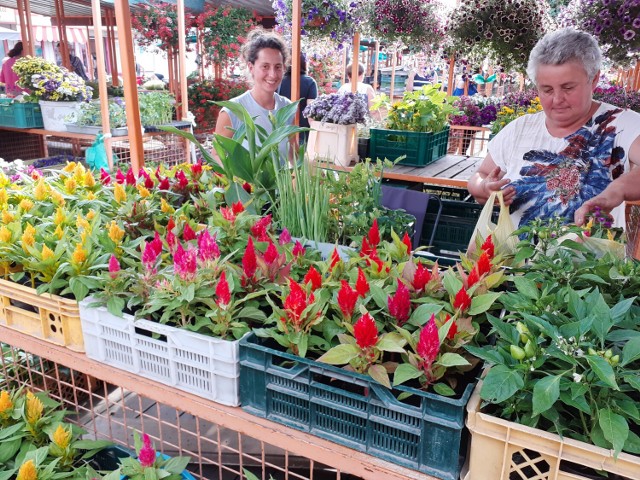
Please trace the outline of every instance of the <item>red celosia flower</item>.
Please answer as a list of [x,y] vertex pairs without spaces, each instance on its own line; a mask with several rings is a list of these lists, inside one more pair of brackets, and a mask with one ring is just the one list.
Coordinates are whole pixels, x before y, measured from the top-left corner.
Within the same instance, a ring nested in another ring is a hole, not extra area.
[[144,179],[144,184],[145,188],[150,189],[154,187],[154,183],[153,181],[147,172],[143,169],[141,170],[140,171],[140,176],[143,176],[145,180]]
[[360,253],[360,257],[369,256],[374,253],[374,251],[369,244],[366,237],[363,237],[362,242]]
[[269,228],[271,223],[272,218],[271,214],[261,218],[250,228],[252,234],[256,240],[261,241],[268,241],[269,239],[267,232]]
[[376,248],[380,242],[380,237],[377,219],[374,219],[371,227],[368,233],[368,241],[372,248]]
[[159,182],[158,189],[161,190],[170,190],[170,182],[168,177],[160,178],[162,177],[158,176]]
[[196,164],[192,164],[191,167],[191,172],[194,177],[195,177],[199,176],[202,172],[203,168],[202,162],[200,161],[199,160]]
[[410,238],[407,232],[405,232],[403,238],[402,237],[402,242],[407,248],[407,252],[409,255],[412,251],[412,243]]
[[156,458],[156,453],[151,444],[149,436],[147,434],[143,434],[143,446],[140,450],[138,457],[138,461],[140,462],[141,466],[145,468],[153,466]]
[[358,276],[356,282],[355,288],[359,295],[364,298],[369,291],[370,287],[365,275],[362,269],[358,266]]
[[490,259],[494,258],[495,252],[495,248],[492,239],[492,235],[489,235],[484,242],[481,247],[481,251],[482,250],[487,253]]
[[[385,267],[385,265],[383,261],[378,257],[376,252],[374,250],[374,254],[370,256],[370,260],[374,262],[377,267],[377,273],[381,273]],[[367,261],[367,265],[370,265],[370,261],[368,259]],[[387,266],[387,271],[388,273],[389,269]]]
[[321,287],[322,283],[322,278],[319,272],[312,265],[308,271],[303,280],[304,284],[310,283],[313,291]]
[[109,261],[108,268],[109,274],[112,279],[115,279],[117,276],[117,272],[121,271],[121,267],[119,262],[116,256],[112,254]]
[[118,168],[115,175],[116,182],[120,184],[124,184],[126,180],[126,178],[122,171]]
[[431,279],[431,272],[422,263],[418,263],[416,269],[412,283],[414,290],[418,292],[423,290],[427,284]]
[[341,258],[337,250],[337,247],[334,247],[334,249],[331,255],[330,264],[330,270],[332,270],[336,264],[340,261],[341,261]]
[[425,326],[421,331],[418,343],[416,347],[416,352],[422,359],[422,367],[425,371],[430,370],[432,364],[437,357],[440,346],[438,330],[435,320],[435,316],[432,314],[429,320]]
[[479,276],[483,276],[491,271],[491,262],[489,253],[487,251],[483,251],[478,260],[476,264],[476,267],[478,271]]
[[182,170],[180,170],[176,173],[175,178],[178,182],[178,187],[181,189],[185,189],[187,188],[189,184],[189,180],[188,179]]
[[175,222],[173,218],[171,216],[168,221],[167,227],[167,231],[172,231],[175,227]]
[[103,185],[110,185],[111,183],[111,177],[109,173],[103,168],[101,168],[100,171],[101,177],[101,181]]
[[239,201],[232,204],[232,210],[235,215],[237,215],[244,211],[246,209],[245,208],[241,201]]
[[[305,291],[298,283],[291,279],[290,280],[290,292],[285,299],[284,303],[284,307],[288,318],[291,323],[296,326],[299,326],[301,322],[301,314],[307,306],[307,296]],[[312,301],[312,297],[308,300]]]
[[391,296],[388,297],[388,306],[390,314],[395,318],[399,326],[402,326],[409,318],[411,307],[410,294],[408,289],[404,283],[398,278],[398,287],[393,297]]
[[221,307],[223,307],[229,304],[231,300],[231,295],[229,285],[226,279],[226,274],[223,270],[215,290],[216,296],[216,304]]
[[255,274],[257,267],[257,261],[256,254],[252,238],[248,236],[247,248],[246,246],[245,252],[242,259],[243,271],[246,278],[252,278]]
[[143,249],[142,256],[142,261],[147,269],[151,269],[155,264],[157,258],[159,254],[153,246],[153,241],[145,244]]
[[364,350],[375,346],[378,341],[378,330],[374,320],[370,314],[366,313],[359,318],[354,325],[354,336],[359,347]]
[[242,186],[242,187],[247,193],[251,194],[252,192],[252,185],[247,182],[245,182]]
[[264,261],[269,265],[273,264],[274,261],[279,257],[279,253],[276,247],[273,242],[270,241],[268,246],[263,256]]
[[354,290],[349,284],[346,280],[341,280],[341,287],[337,295],[337,300],[339,307],[341,311],[345,317],[350,318],[352,315],[359,295],[358,291]]
[[183,280],[190,280],[195,277],[197,270],[197,252],[193,249],[184,250],[181,244],[178,244],[174,255],[174,272]]
[[471,305],[471,299],[468,295],[464,287],[462,287],[456,295],[454,301],[453,306],[455,310],[459,310],[466,311]]
[[290,233],[286,227],[284,227],[279,237],[278,241],[280,245],[284,245],[291,242],[292,240]]
[[[456,322],[454,320],[451,325],[446,337],[447,339],[452,340],[453,340],[458,331],[458,327]],[[449,321],[451,316],[447,314],[445,321],[445,323]]]
[[136,182],[136,178],[133,169],[130,169],[127,173],[125,179],[126,185],[131,186],[135,186]]
[[297,239],[292,250],[292,254],[296,257],[302,256],[305,254],[306,250],[300,242]]
[[467,278],[467,289],[471,288],[471,287],[479,281],[479,276],[476,268],[474,267],[469,274]]
[[211,260],[220,256],[220,251],[215,238],[215,235],[212,237],[207,228],[198,233],[198,249],[200,258],[202,261],[206,261]]
[[161,254],[163,249],[163,245],[162,241],[158,232],[155,232],[154,237],[154,239],[150,242],[150,246],[155,250],[156,256]]
[[232,209],[233,208],[224,207],[220,207],[220,212],[224,219],[231,223],[235,221],[236,216]]
[[196,238],[196,234],[194,230],[192,229],[188,223],[186,223],[183,229],[182,236],[184,241],[186,242],[192,240]]

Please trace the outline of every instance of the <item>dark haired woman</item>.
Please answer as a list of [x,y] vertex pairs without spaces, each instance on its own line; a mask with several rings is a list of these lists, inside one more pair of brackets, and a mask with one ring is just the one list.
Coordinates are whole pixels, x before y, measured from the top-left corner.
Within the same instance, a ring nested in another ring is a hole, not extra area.
[[4,62],[0,71],[0,83],[4,83],[7,96],[14,97],[22,93],[22,89],[16,85],[19,76],[14,72],[12,68],[15,63],[23,54],[23,47],[22,42],[17,42],[13,48],[9,51],[7,55],[9,58]]
[[[300,127],[310,128],[309,120],[301,114],[309,102],[318,97],[318,90],[316,81],[307,74],[307,64],[306,59],[301,52],[300,59],[300,102],[298,108],[300,113],[299,118],[299,123]],[[287,98],[291,99],[291,67],[290,65],[283,79],[278,93]],[[308,137],[308,131],[299,133],[300,143],[305,143]]]
[[[244,106],[257,125],[263,127],[267,133],[271,132],[273,127],[268,116],[291,102],[284,97],[280,96],[277,92],[286,69],[287,59],[287,48],[282,37],[275,33],[265,31],[261,29],[257,29],[250,32],[241,50],[242,57],[246,63],[253,86],[250,90],[230,100]],[[223,108],[218,116],[215,133],[231,138],[236,130],[241,126],[242,121],[226,108]],[[280,146],[280,155],[283,160],[288,157],[286,140]]]

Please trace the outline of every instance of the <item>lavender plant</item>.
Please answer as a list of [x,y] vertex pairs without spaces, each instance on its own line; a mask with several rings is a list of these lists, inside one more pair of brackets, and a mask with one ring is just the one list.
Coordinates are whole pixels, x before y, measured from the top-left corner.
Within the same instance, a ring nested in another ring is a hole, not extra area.
[[361,94],[348,93],[344,94],[326,94],[320,96],[305,108],[303,114],[306,118],[327,123],[333,123],[343,125],[362,123],[368,118],[368,107],[367,102]]

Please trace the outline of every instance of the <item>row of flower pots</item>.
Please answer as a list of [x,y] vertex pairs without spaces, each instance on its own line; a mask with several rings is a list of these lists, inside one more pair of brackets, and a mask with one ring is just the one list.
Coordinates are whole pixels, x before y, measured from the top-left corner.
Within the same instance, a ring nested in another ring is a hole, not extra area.
[[[342,258],[335,249],[325,259],[283,229],[276,235],[271,217],[249,212],[250,203],[225,203],[225,180],[200,164],[111,176],[103,172],[99,180],[79,165],[70,165],[59,176],[44,179],[36,175],[2,180],[1,260],[14,269],[19,263],[24,271],[10,274],[12,282],[27,282],[38,291],[73,296],[80,301],[80,328],[87,353],[98,360],[228,404],[241,404],[247,411],[333,440],[441,478],[457,478],[461,468],[464,408],[479,372],[480,360],[496,365],[485,378],[482,397],[497,404],[501,417],[512,415],[508,400],[527,382],[532,382],[533,396],[518,397],[518,419],[548,428],[540,404],[553,411],[558,401],[565,402],[558,416],[573,408],[591,412],[594,419],[613,419],[618,427],[580,438],[633,454],[635,417],[631,405],[637,398],[637,303],[632,292],[637,286],[637,265],[608,256],[597,259],[578,245],[578,250],[535,250],[524,240],[517,260],[532,257],[531,265],[505,284],[504,251],[489,238],[479,244],[478,252],[447,271],[419,258],[407,237],[392,234],[390,241],[382,240],[376,224],[357,242],[358,248]],[[555,371],[560,338],[579,338],[584,356],[559,357],[571,366],[546,389],[534,386]],[[522,234],[547,239],[559,238],[565,226],[540,225]],[[612,405],[582,403],[585,385],[597,400],[603,395],[614,400]],[[604,325],[591,318],[576,326],[581,315],[592,311],[611,321]],[[486,346],[485,336],[492,329],[497,335],[497,347]],[[553,423],[575,430],[573,421]],[[114,336],[122,338],[121,346],[111,346]],[[508,312],[504,320],[496,316],[502,307]],[[33,304],[49,299],[65,298],[41,296]],[[593,237],[602,234],[593,226]]]

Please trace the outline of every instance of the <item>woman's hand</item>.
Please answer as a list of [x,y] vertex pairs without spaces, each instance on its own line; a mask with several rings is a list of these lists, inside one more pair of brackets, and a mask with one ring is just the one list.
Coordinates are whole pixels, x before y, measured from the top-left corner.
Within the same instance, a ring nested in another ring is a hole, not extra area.
[[497,165],[482,181],[481,185],[486,194],[487,199],[493,192],[502,190],[503,198],[506,205],[510,205],[513,201],[515,197],[515,187],[507,186],[512,180],[505,178],[506,172],[501,170]]

